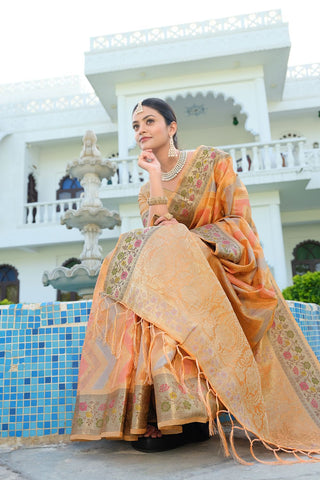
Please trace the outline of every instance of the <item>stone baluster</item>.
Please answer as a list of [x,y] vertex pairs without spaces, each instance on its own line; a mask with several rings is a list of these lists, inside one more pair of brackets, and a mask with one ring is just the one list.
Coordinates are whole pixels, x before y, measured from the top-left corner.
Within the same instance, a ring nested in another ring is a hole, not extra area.
[[244,172],[248,172],[249,168],[249,165],[247,157],[247,151],[246,147],[242,147],[241,149],[242,167],[242,171]]
[[129,174],[127,161],[125,159],[121,162],[120,169],[120,184],[123,185],[127,185],[129,182]]
[[283,160],[281,154],[281,147],[279,143],[276,143],[275,146],[275,156],[276,168],[282,168],[283,162]]
[[304,143],[303,141],[299,141],[298,144],[298,159],[299,165],[304,166],[305,164],[305,158],[304,147]]
[[[35,223],[38,224],[40,223],[41,218],[40,214],[41,210],[41,208],[40,204],[37,204],[35,219]],[[30,208],[31,212],[33,212],[33,208]],[[31,221],[32,223],[32,220]]]
[[260,168],[259,159],[259,153],[258,148],[257,146],[253,146],[252,151],[252,159],[251,170],[255,170],[254,171],[262,169]]
[[27,204],[26,209],[26,222],[27,224],[31,224],[32,222],[32,208],[30,204]]
[[131,173],[132,171],[132,176],[131,181],[134,183],[138,183],[139,181],[139,177],[137,161],[138,160],[134,159],[130,161],[132,162],[132,168]]
[[268,145],[264,145],[263,148],[264,165],[264,169],[268,170],[271,169],[271,162],[269,146]]
[[43,216],[43,223],[48,223],[48,218],[49,218],[48,214],[48,210],[49,206],[48,204],[44,204],[43,207],[44,211]]
[[293,148],[293,147],[292,143],[288,142],[287,145],[287,159],[286,166],[291,167],[295,166],[294,165]]

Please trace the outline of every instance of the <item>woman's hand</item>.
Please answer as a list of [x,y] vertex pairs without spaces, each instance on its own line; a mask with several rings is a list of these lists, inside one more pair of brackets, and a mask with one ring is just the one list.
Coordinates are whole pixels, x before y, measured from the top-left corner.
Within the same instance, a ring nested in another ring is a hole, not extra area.
[[138,166],[145,170],[150,174],[155,173],[159,173],[160,176],[161,172],[161,166],[158,160],[150,148],[142,151],[138,158]]
[[169,220],[165,217],[167,216],[161,216],[155,220],[153,224],[154,226],[163,225],[168,225],[172,224],[179,223],[174,217]]

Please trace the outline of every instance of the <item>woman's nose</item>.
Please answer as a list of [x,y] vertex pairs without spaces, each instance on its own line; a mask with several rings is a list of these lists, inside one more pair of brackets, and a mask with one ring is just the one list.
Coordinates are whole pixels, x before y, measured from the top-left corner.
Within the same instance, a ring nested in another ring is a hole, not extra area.
[[138,133],[141,134],[141,133],[145,133],[146,129],[145,128],[145,124],[141,124],[139,127]]

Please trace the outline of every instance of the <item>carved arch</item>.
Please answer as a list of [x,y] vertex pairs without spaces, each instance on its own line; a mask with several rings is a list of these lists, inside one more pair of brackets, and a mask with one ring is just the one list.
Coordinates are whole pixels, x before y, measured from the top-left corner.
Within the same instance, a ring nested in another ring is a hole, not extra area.
[[[65,292],[60,290],[57,290],[57,301],[62,301],[66,302],[67,301],[76,301],[80,299],[81,298],[78,294],[78,293],[73,291],[69,292]],[[71,257],[63,262],[62,266],[67,268],[71,268],[75,265],[81,263],[81,260],[75,257]]]
[[189,95],[194,98],[198,95],[202,95],[204,98],[211,94],[215,100],[217,97],[222,96],[225,101],[231,100],[234,106],[240,108],[240,113],[246,116],[245,126],[245,130],[255,136],[259,135],[259,132],[256,130],[253,119],[253,114],[240,96],[236,96],[226,91],[220,87],[215,88],[211,87],[206,87],[204,88],[199,87],[192,89],[194,88],[187,89],[182,92],[178,91],[168,94],[165,98],[170,104],[170,100],[175,101],[179,96],[185,98]]
[[292,266],[292,270],[293,276],[299,274],[301,275],[309,271],[312,272],[316,271],[320,271],[320,242],[315,240],[306,240],[296,245],[292,253],[294,258],[291,262]]
[[19,303],[19,292],[20,282],[18,276],[19,275],[18,271],[14,266],[7,264],[2,264],[0,267],[0,300],[6,299],[14,303]]

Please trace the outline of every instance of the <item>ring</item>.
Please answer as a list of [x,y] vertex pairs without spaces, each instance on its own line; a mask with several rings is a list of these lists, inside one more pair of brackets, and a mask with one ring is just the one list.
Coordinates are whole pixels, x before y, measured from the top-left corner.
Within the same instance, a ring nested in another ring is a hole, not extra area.
[[149,163],[151,163],[153,160],[154,159],[148,158],[145,160]]

